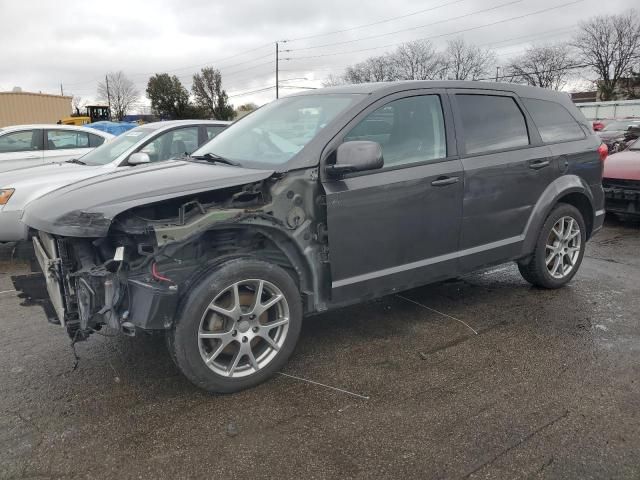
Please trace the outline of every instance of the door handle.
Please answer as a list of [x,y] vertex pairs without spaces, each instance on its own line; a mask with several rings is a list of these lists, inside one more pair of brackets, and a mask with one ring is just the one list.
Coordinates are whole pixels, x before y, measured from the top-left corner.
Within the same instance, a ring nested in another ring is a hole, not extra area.
[[459,181],[459,177],[455,176],[456,177],[440,177],[436,180],[432,181],[431,184],[433,186],[444,186],[454,184],[458,182]]
[[529,163],[529,168],[536,170],[544,168],[550,165],[550,162],[547,160],[535,160]]

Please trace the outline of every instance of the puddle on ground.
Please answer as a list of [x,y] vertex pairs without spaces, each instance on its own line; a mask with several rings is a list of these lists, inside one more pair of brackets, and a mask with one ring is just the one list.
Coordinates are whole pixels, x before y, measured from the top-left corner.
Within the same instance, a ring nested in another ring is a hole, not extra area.
[[18,293],[18,297],[22,299],[22,303],[20,305],[25,307],[36,306],[42,307],[49,322],[59,324],[53,305],[51,302],[47,291],[45,278],[42,273],[30,273],[32,274],[10,276],[15,289]]

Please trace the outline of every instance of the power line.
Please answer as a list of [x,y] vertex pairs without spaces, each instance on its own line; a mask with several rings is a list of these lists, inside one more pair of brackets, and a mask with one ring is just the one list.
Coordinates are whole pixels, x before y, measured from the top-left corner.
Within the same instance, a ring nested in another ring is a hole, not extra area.
[[270,90],[275,88],[275,84],[270,86],[254,90],[243,92],[233,93],[227,96],[230,98],[242,96],[261,92]]
[[385,19],[370,23],[333,31],[285,40],[280,41],[286,43],[332,35],[346,32],[386,23],[400,19],[409,17],[435,10],[444,7],[453,5],[468,0],[457,0],[446,3],[433,7],[398,16]]
[[457,16],[422,25],[402,29],[390,32],[379,34],[348,40],[318,45],[293,49],[283,50],[283,52],[291,52],[321,48],[338,45],[342,45],[352,43],[378,38],[405,32],[424,28],[456,20],[491,11],[521,2],[524,0],[512,0],[512,1],[491,7],[482,9],[462,15]]
[[[550,11],[555,10],[582,2],[584,0],[576,0],[552,7],[551,7],[526,14],[517,16],[464,29],[452,32],[445,33],[417,39],[415,40],[426,40],[448,36],[475,30],[495,25],[536,15]],[[404,42],[396,42],[390,44],[348,51],[338,52],[308,56],[293,57],[289,57],[282,59],[290,61],[305,59],[316,58],[348,54],[387,48],[403,44]]]

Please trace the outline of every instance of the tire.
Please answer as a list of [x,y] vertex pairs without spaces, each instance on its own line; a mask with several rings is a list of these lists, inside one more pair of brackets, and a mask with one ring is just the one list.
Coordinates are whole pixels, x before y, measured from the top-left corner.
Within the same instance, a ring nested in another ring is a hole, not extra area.
[[[586,241],[586,230],[584,220],[579,210],[572,205],[560,203],[551,211],[539,233],[534,252],[528,263],[518,263],[519,271],[525,280],[535,286],[548,289],[560,288],[570,282],[577,272],[583,259]],[[556,233],[561,230],[564,235],[572,236],[571,240],[560,240]],[[562,219],[564,228],[559,228]],[[554,245],[553,249],[548,248],[548,245]],[[549,257],[551,262],[547,264]]]
[[[181,313],[167,339],[170,354],[181,372],[197,387],[216,393],[232,393],[258,385],[269,378],[285,364],[295,348],[302,326],[302,305],[299,291],[291,276],[278,266],[257,259],[241,258],[223,263],[200,280],[190,291],[181,305]],[[260,291],[260,302],[255,302]]]

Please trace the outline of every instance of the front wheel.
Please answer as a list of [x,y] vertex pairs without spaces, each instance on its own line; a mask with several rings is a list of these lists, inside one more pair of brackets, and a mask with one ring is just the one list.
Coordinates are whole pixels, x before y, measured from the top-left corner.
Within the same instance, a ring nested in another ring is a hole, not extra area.
[[527,264],[518,263],[519,270],[525,280],[536,286],[552,289],[562,287],[572,279],[578,270],[583,258],[586,241],[586,232],[584,220],[579,210],[570,204],[558,204],[549,215],[539,234],[534,253]]
[[183,304],[182,312],[168,338],[169,348],[175,362],[184,375],[197,386],[211,392],[222,393],[231,393],[257,385],[271,376],[283,366],[293,351],[301,330],[302,318],[302,306],[299,292],[293,279],[281,267],[255,259],[236,259],[225,263],[209,274],[191,291]]

